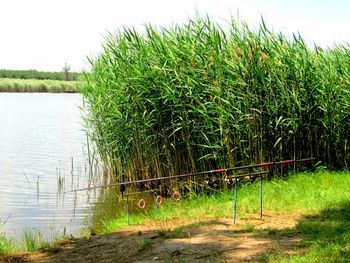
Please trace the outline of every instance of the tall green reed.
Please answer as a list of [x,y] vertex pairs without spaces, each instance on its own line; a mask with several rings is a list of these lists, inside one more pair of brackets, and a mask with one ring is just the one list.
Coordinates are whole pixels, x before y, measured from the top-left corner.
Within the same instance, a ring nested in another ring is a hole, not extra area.
[[92,71],[84,73],[82,91],[87,111],[86,121],[90,138],[96,145],[97,151],[107,171],[120,181],[163,176],[211,169],[211,160],[217,160],[217,165],[224,167],[282,159],[291,159],[314,156],[328,166],[334,168],[348,167],[349,163],[350,99],[350,54],[348,46],[336,46],[331,49],[309,48],[301,36],[295,34],[292,38],[270,31],[263,22],[259,29],[252,30],[245,23],[232,20],[229,26],[224,29],[207,18],[196,18],[183,25],[176,25],[170,28],[162,28],[146,25],[142,33],[132,28],[125,28],[117,33],[108,35],[101,54],[90,60]]

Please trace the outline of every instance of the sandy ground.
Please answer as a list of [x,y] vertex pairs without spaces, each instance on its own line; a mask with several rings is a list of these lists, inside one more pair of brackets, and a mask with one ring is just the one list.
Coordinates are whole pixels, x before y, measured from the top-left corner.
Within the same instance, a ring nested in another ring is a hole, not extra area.
[[165,221],[153,221],[140,225],[131,226],[115,233],[101,236],[92,236],[85,238],[80,238],[62,243],[58,248],[40,252],[16,254],[0,257],[1,262],[105,262],[189,262],[266,262],[269,254],[289,255],[302,252],[304,249],[301,242],[301,235],[294,231],[287,230],[294,228],[301,216],[297,214],[281,214],[267,212],[262,219],[256,218],[238,218],[236,226],[232,224],[232,219],[225,219],[194,221],[181,221],[177,219]]

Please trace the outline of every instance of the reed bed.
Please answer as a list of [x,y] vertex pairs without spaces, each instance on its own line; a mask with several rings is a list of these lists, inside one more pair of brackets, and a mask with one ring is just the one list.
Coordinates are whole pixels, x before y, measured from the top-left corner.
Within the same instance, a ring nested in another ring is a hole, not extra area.
[[176,25],[170,28],[158,28],[147,24],[141,33],[129,27],[107,36],[103,52],[96,57],[90,59],[92,71],[84,73],[82,91],[87,111],[86,119],[87,129],[108,174],[112,175],[118,181],[140,179],[207,170],[216,166],[225,167],[276,160],[315,157],[331,168],[347,168],[350,161],[349,147],[350,131],[350,54],[348,46],[336,46],[330,49],[323,49],[316,45],[310,49],[301,36],[295,34],[293,38],[269,30],[262,21],[258,29],[251,30],[244,22],[231,21],[225,28],[213,22],[208,18],[196,18],[183,25]]
[[61,93],[65,92],[66,93],[74,93],[78,91],[78,85],[76,81],[69,81],[49,80],[27,79],[0,78],[0,92],[42,92]]

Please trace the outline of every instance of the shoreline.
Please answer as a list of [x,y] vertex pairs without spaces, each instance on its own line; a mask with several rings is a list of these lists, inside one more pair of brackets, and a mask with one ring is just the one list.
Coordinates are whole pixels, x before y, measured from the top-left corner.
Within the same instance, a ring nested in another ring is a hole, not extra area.
[[[283,262],[287,259],[291,262],[319,262],[323,258],[330,259],[330,263],[347,257],[347,238],[350,229],[348,219],[349,206],[348,201],[349,196],[346,186],[350,179],[350,172],[317,171],[312,173],[299,173],[291,175],[284,179],[276,178],[270,181],[264,181],[263,186],[265,199],[263,217],[259,219],[257,193],[259,187],[257,183],[249,184],[239,190],[238,197],[238,219],[236,225],[232,224],[232,191],[228,190],[212,195],[201,195],[183,200],[179,203],[167,202],[159,208],[159,215],[153,212],[143,214],[133,214],[132,223],[129,227],[124,213],[117,217],[100,219],[103,226],[98,232],[93,225],[89,232],[82,233],[79,237],[66,237],[42,248],[38,247],[34,253],[15,251],[11,253],[5,251],[0,257],[0,261],[11,262],[64,262],[68,258],[83,262],[163,262],[183,259],[183,262],[220,262],[246,260],[256,262]],[[321,192],[323,198],[319,199]]]

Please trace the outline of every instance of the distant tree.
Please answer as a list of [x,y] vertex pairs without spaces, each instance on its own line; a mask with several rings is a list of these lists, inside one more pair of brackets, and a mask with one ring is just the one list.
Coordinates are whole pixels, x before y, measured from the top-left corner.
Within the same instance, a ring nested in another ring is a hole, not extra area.
[[65,79],[66,81],[70,80],[70,69],[71,69],[69,64],[66,62],[63,68],[64,76],[65,74]]

